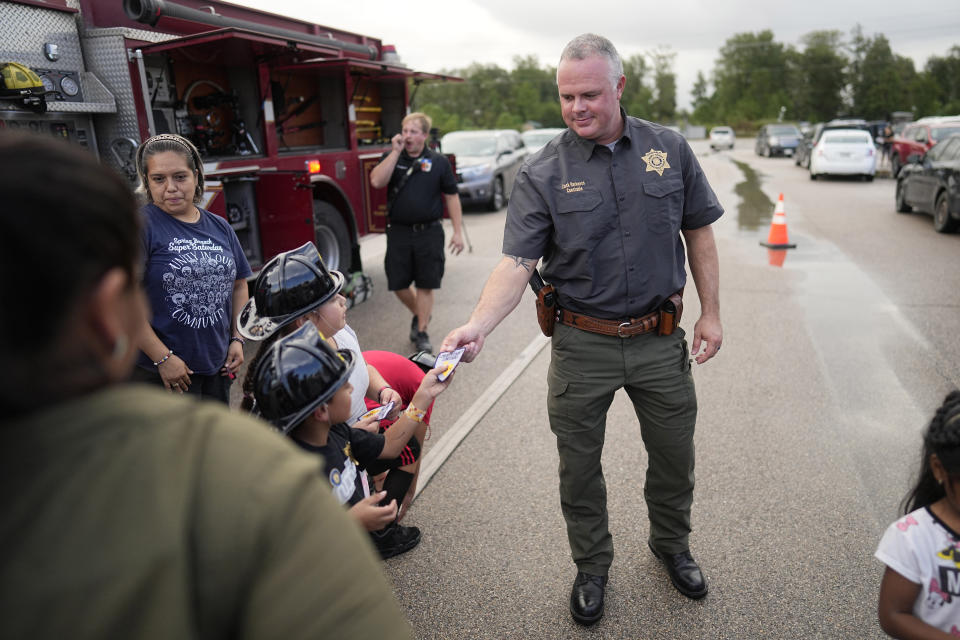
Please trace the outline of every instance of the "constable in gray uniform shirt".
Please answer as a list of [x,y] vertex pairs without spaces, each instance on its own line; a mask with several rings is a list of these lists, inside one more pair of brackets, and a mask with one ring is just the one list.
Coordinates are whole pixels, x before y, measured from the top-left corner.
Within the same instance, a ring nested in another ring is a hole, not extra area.
[[[517,304],[540,257],[545,279],[556,286],[561,309],[552,339],[548,410],[560,457],[560,497],[573,559],[579,569],[571,594],[571,613],[577,622],[590,625],[602,617],[605,584],[613,556],[601,462],[607,411],[617,389],[624,388],[635,406],[649,461],[644,491],[650,522],[649,547],[663,562],[675,587],[689,598],[702,598],[708,586],[688,547],[694,483],[694,430],[698,405],[690,369],[692,356],[702,365],[719,351],[722,335],[719,306],[719,263],[711,225],[724,212],[685,139],[664,127],[626,116],[619,104],[625,82],[620,57],[609,40],[588,33],[569,42],[560,59],[557,76],[562,112],[569,129],[527,160],[518,177],[510,199],[501,262],[495,268],[468,323],[447,335],[442,350],[466,346],[465,361],[476,357],[486,337]],[[690,351],[682,330],[662,314],[671,295],[681,293],[686,281],[684,239],[701,306]]]

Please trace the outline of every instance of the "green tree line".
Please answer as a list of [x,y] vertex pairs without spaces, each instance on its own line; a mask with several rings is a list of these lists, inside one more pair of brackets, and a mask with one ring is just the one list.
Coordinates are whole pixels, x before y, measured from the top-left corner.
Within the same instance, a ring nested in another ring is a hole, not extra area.
[[[894,53],[885,35],[866,36],[858,25],[846,36],[838,30],[814,31],[803,36],[797,46],[777,42],[771,30],[734,34],[720,49],[712,72],[699,72],[692,88],[692,114],[677,110],[675,52],[663,47],[623,60],[627,82],[621,102],[629,114],[657,122],[672,123],[682,119],[701,124],[727,123],[741,129],[750,129],[758,122],[776,119],[822,121],[844,116],[886,120],[894,111],[910,111],[916,116],[960,113],[960,46],[952,46],[943,56],[931,56],[919,72],[910,58]],[[441,132],[483,128],[522,128],[527,122],[546,127],[564,127],[557,98],[556,67],[540,64],[536,56],[517,57],[512,70],[480,63],[443,72],[463,78],[465,83],[422,84],[415,94],[413,106],[430,114]]]
[[782,116],[789,120],[822,121],[844,116],[864,118],[870,120],[887,119],[895,111],[910,111],[916,116],[960,113],[960,46],[952,46],[944,56],[930,56],[922,70],[917,71],[911,59],[894,53],[885,35],[865,36],[859,26],[847,38],[837,30],[814,31],[802,37],[799,48],[777,42],[770,30],[734,35],[721,47],[710,81],[700,72],[693,88],[693,120],[702,123],[727,122],[736,125]]

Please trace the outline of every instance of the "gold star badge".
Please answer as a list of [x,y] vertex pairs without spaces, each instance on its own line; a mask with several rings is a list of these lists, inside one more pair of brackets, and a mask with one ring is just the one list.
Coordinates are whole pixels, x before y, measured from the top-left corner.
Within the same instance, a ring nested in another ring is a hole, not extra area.
[[659,174],[658,175],[662,176],[664,170],[671,168],[667,160],[667,154],[666,152],[650,149],[646,155],[641,158],[646,164],[646,172],[655,171]]

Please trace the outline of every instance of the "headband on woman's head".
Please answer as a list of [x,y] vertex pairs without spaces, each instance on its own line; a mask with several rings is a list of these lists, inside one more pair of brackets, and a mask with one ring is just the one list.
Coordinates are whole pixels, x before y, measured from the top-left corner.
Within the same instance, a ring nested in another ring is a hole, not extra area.
[[146,140],[140,145],[137,156],[137,164],[140,169],[141,175],[145,175],[145,167],[143,163],[143,155],[147,147],[156,142],[169,141],[174,142],[186,150],[197,166],[197,170],[202,176],[202,161],[196,148],[192,145],[184,138],[178,135],[172,134],[158,134]]
[[192,153],[190,145],[186,143],[185,139],[177,135],[171,134],[158,134],[145,141],[144,146],[146,146],[154,142],[161,141],[173,141],[179,144]]

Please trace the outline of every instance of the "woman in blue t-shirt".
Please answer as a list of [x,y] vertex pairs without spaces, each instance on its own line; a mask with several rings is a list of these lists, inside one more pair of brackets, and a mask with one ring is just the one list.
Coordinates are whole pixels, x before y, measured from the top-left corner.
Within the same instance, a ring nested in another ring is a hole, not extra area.
[[247,278],[251,271],[235,232],[226,220],[197,206],[204,192],[202,164],[198,151],[186,138],[172,134],[162,134],[149,139],[139,147],[137,157],[138,172],[148,203],[143,210],[143,241],[145,257],[144,285],[152,308],[152,316],[140,340],[141,353],[133,379],[160,384],[171,391],[192,393],[229,403],[230,384],[243,362],[243,341],[236,329],[236,317],[248,300]]

